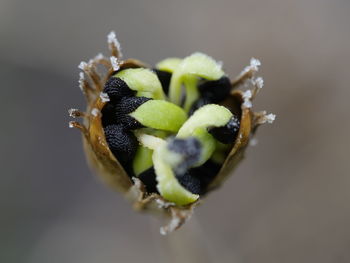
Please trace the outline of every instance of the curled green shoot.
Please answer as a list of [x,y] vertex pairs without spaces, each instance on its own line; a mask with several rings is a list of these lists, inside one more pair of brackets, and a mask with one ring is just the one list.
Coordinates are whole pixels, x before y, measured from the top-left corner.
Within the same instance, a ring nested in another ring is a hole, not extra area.
[[209,104],[202,107],[195,111],[193,115],[184,123],[178,132],[176,138],[187,138],[191,136],[197,138],[201,142],[202,148],[202,153],[198,162],[193,167],[199,166],[206,162],[211,156],[215,150],[216,142],[212,135],[208,133],[207,129],[213,127],[221,127],[226,125],[232,116],[232,113],[225,107],[214,104]]
[[178,64],[173,73],[170,84],[169,93],[170,101],[178,105],[181,105],[182,85],[185,85],[186,93],[186,99],[185,104],[188,111],[193,102],[198,98],[198,93],[197,89],[198,79],[203,78],[209,80],[216,80],[222,77],[224,73],[221,68],[221,65],[214,60],[210,57],[202,53],[195,53],[185,58]]
[[173,73],[180,63],[181,63],[182,59],[178,58],[168,58],[159,62],[156,66],[157,69],[165,71],[171,73]]
[[139,132],[135,132],[136,136],[139,141],[143,146],[153,150],[152,158],[154,167],[156,174],[157,184],[157,188],[160,193],[165,199],[178,205],[186,205],[195,202],[199,197],[199,195],[193,194],[187,190],[180,184],[176,178],[171,165],[164,160],[164,151],[166,148],[167,142],[160,138],[151,135],[143,134]]
[[129,88],[137,92],[136,96],[141,97],[141,96],[156,99],[163,100],[167,99],[164,93],[160,82],[155,73],[149,69],[139,68],[132,68],[130,69],[126,69],[119,72],[114,76],[121,79],[126,82]]

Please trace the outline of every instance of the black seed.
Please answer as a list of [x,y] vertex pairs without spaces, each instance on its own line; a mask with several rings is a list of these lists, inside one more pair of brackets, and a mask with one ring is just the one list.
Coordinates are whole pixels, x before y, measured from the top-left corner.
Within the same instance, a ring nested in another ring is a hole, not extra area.
[[115,103],[116,102],[120,99],[124,97],[129,97],[134,95],[136,91],[131,90],[128,86],[122,79],[114,77],[111,77],[105,84],[103,92],[107,93],[111,101],[111,102]]
[[172,74],[166,71],[159,70],[157,69],[153,69],[153,71],[157,74],[158,78],[160,81],[162,85],[163,90],[165,94],[168,94],[170,82]]
[[193,137],[188,137],[190,138],[183,139],[179,139],[177,138],[169,140],[168,147],[169,150],[180,154],[183,156],[183,162],[178,166],[174,169],[177,174],[182,174],[186,172],[186,170],[199,160],[201,153],[201,144],[198,139],[197,139]]
[[227,76],[223,76],[218,80],[211,81],[207,81],[198,86],[198,89],[202,95],[203,96],[209,98],[210,98],[211,103],[218,103],[225,99],[229,94],[231,89],[231,85],[230,80]]
[[157,184],[155,171],[153,166],[148,169],[142,172],[138,177],[142,182],[145,186],[148,193],[159,193],[157,188]]
[[116,114],[115,107],[112,103],[108,102],[107,102],[103,108],[101,112],[102,114],[102,123],[103,127],[105,127],[112,124],[117,124],[117,119],[115,115]]
[[121,99],[120,99],[115,108],[115,118],[117,119],[118,123],[121,123],[127,130],[131,130],[140,128],[145,127],[135,119],[129,115],[127,115],[131,113],[134,111],[141,105],[146,102],[150,100],[150,98],[142,97],[125,97]]
[[222,165],[214,162],[211,160],[206,161],[202,166],[190,169],[189,171],[193,176],[199,180],[200,180],[201,190],[200,194],[204,194],[206,191],[208,186],[213,180],[219,172],[221,168]]
[[179,183],[185,188],[189,191],[194,194],[200,194],[201,192],[201,183],[199,179],[188,172],[184,173],[186,174],[180,175],[176,175],[176,177]]
[[118,102],[116,106],[116,110],[118,113],[119,114],[127,114],[131,113],[136,110],[139,106],[148,101],[152,99],[144,97],[124,97]]
[[109,147],[112,152],[116,158],[120,161],[122,165],[124,165],[133,159],[135,155],[138,144],[138,142],[134,134],[125,130],[120,124],[116,125],[109,125],[104,128],[105,137]]
[[235,140],[237,136],[240,126],[240,122],[236,116],[232,116],[228,123],[225,126],[221,127],[216,127],[208,129],[208,132],[213,135],[214,138],[216,139],[220,142],[226,144],[233,143]]
[[190,111],[189,112],[189,116],[191,116],[196,110],[205,105],[213,103],[213,101],[211,101],[211,98],[207,97],[206,98],[204,94],[200,99],[196,100],[191,107]]

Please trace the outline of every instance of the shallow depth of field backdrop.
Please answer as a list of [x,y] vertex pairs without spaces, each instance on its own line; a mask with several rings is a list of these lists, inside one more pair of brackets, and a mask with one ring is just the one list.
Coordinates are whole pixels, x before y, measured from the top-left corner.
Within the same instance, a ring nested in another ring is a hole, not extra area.
[[[0,262],[52,263],[71,262],[81,263],[106,262],[220,262],[248,263],[295,262],[350,262],[350,229],[349,122],[350,0],[311,0],[283,1],[271,0],[163,1],[159,0],[143,1],[93,1],[1,0],[0,5],[0,117],[0,159],[1,165],[0,188]],[[99,183],[87,167],[82,149],[80,134],[75,130],[68,129],[67,109],[73,107],[84,108],[85,103],[77,83],[79,62],[91,58],[99,52],[107,52],[106,37],[110,30],[115,30],[120,41],[126,58],[134,57],[152,64],[168,56],[185,56],[195,51],[202,51],[224,62],[224,69],[232,77],[239,73],[253,56],[262,60],[261,74],[265,80],[265,86],[255,102],[255,109],[277,113],[275,124],[262,126],[258,133],[258,146],[249,148],[246,158],[223,187],[209,196],[203,205],[196,209],[194,219],[169,239],[158,235],[159,221],[145,215],[134,213],[120,195],[114,193]]]

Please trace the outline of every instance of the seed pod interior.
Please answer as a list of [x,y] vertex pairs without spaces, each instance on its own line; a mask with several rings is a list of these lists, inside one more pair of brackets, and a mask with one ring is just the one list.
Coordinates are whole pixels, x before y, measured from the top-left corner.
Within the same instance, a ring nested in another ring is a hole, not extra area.
[[[132,202],[135,208],[152,211],[157,210],[171,216],[170,224],[162,229],[161,233],[168,233],[182,225],[192,213],[192,209],[199,203],[200,199],[223,182],[243,157],[246,146],[260,124],[270,121],[275,117],[264,112],[254,113],[251,108],[252,102],[262,85],[255,76],[259,65],[258,60],[252,59],[250,66],[246,67],[236,79],[230,80],[223,70],[221,64],[204,54],[196,53],[184,58],[169,58],[158,63],[154,69],[137,60],[130,59],[123,61],[116,41],[109,41],[109,46],[112,55],[110,59],[100,56],[87,63],[82,63],[80,68],[85,72],[80,75],[80,86],[86,96],[88,105],[86,113],[70,110],[71,117],[84,117],[84,123],[70,122],[70,126],[80,129],[83,134],[85,151],[89,162],[109,185],[124,193]],[[95,69],[97,64],[105,65],[107,75],[99,75]],[[245,83],[252,84],[252,89],[243,93],[236,88]]]

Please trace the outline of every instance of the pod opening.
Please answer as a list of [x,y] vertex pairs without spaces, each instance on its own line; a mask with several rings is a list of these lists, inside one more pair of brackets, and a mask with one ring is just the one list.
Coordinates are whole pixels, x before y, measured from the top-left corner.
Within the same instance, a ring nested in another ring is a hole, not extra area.
[[169,59],[159,63],[155,69],[139,68],[130,70],[126,68],[113,72],[105,84],[103,91],[111,98],[102,108],[102,123],[107,143],[111,151],[130,177],[138,177],[145,186],[147,193],[154,193],[159,194],[164,198],[179,205],[185,205],[195,201],[207,192],[209,185],[220,171],[224,161],[235,142],[240,125],[241,109],[241,101],[231,98],[229,103],[226,102],[231,92],[231,82],[214,60],[204,54],[196,53],[184,59]]

